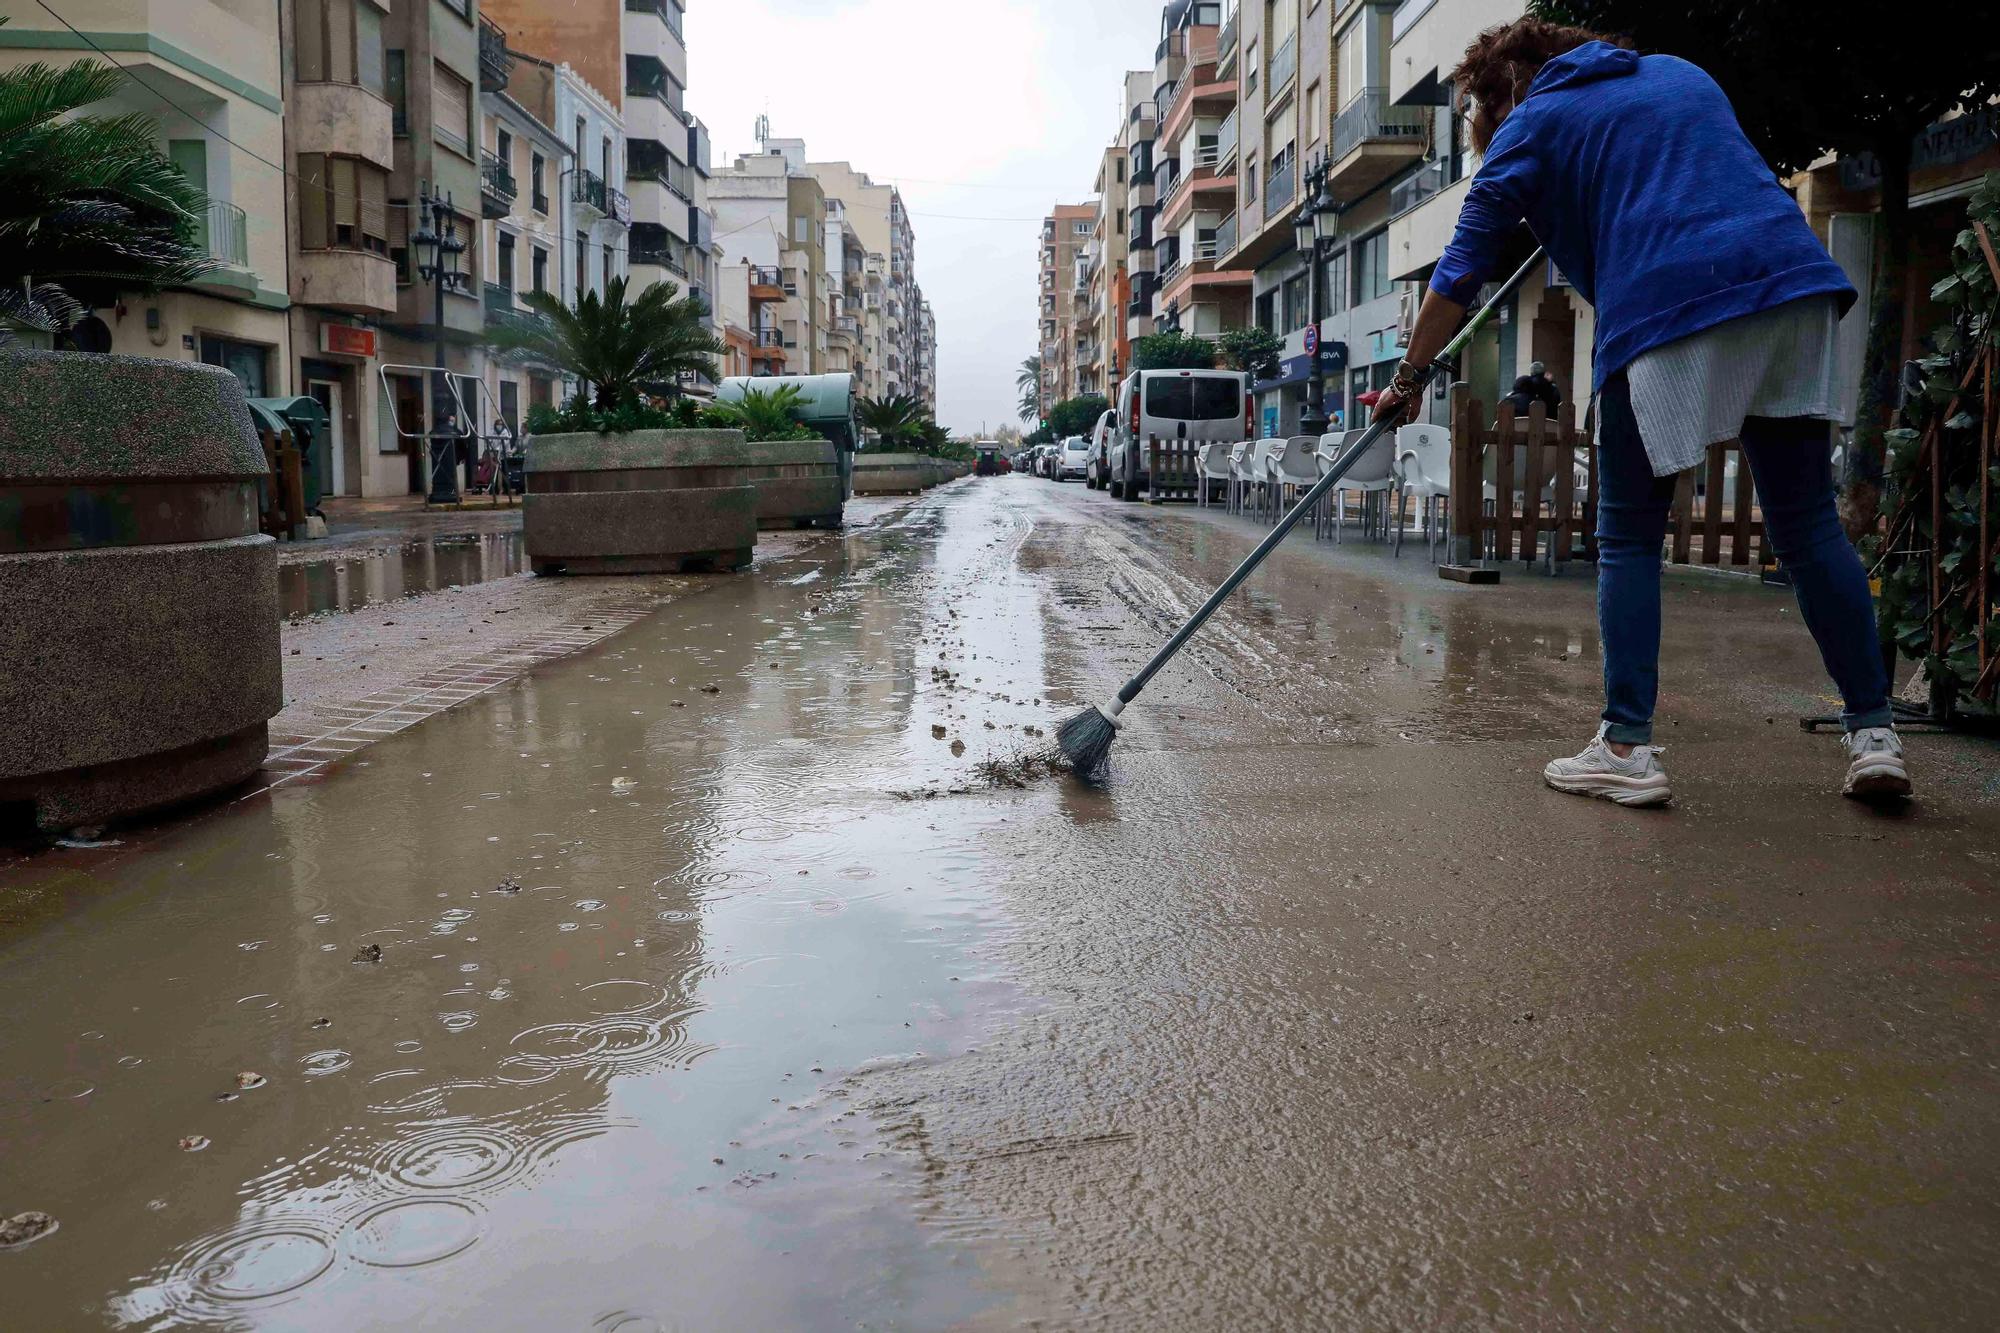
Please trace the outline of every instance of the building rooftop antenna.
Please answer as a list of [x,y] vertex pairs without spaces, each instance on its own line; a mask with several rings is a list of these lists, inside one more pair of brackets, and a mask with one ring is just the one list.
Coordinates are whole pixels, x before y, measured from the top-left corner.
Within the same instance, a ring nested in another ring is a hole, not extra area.
[[771,137],[771,127],[770,118],[766,112],[757,117],[754,129],[754,136],[760,150],[764,149]]

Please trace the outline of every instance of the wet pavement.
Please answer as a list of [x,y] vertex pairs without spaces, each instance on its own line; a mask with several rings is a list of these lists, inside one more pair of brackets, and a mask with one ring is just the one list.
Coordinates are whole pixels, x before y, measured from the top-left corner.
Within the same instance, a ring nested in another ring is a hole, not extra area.
[[1783,593],[1710,578],[1676,584],[1661,710],[1680,803],[1663,815],[1562,798],[1538,786],[1539,764],[1589,735],[1598,662],[1587,583],[1514,576],[1496,590],[1439,583],[1416,554],[1293,543],[1132,709],[1103,788],[1046,776],[1017,788],[981,766],[1030,754],[1078,701],[1108,694],[1259,534],[1238,519],[1118,504],[1078,488],[1015,477],[951,485],[862,529],[699,586],[614,638],[382,742],[330,776],[91,850],[52,850],[0,873],[0,1217],[41,1209],[60,1229],[0,1258],[9,1319],[34,1328],[1204,1327],[1987,1326],[2000,1291],[1988,1258],[2000,1236],[2000,1046],[1993,1023],[2000,754],[1957,737],[1912,742],[1924,802],[1894,819],[1838,801],[1836,744],[1795,728],[1827,690]]
[[527,568],[519,529],[506,533],[449,535],[377,549],[341,552],[333,558],[289,561],[279,566],[279,609],[289,620],[330,612],[347,612],[430,592],[473,585],[514,576]]

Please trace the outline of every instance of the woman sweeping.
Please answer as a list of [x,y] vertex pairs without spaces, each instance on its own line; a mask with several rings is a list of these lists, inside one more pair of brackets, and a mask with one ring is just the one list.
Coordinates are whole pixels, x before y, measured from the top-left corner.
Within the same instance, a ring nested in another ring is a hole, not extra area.
[[1672,56],[1638,55],[1622,40],[1528,18],[1481,34],[1454,75],[1484,160],[1466,195],[1453,240],[1436,267],[1396,379],[1375,408],[1379,418],[1413,415],[1417,377],[1445,344],[1522,220],[1596,314],[1594,374],[1599,406],[1599,605],[1606,701],[1598,734],[1580,754],[1548,763],[1544,778],[1555,789],[1639,806],[1668,802],[1671,787],[1652,739],[1661,632],[1661,551],[1677,474],[1705,459],[1708,444],[1736,437],[1753,473],[1770,542],[1791,577],[1804,618],[1844,702],[1845,794],[1862,799],[1907,797],[1912,789],[1896,732],[1867,577],[1836,516],[1827,420],[1837,399],[1836,322],[1857,295],[1742,131],[1723,92],[1700,68]]

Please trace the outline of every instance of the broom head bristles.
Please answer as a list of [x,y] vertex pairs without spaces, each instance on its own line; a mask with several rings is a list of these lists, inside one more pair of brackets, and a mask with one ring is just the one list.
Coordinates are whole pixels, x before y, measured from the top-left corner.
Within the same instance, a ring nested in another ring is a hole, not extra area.
[[1094,705],[1066,719],[1057,730],[1056,739],[1061,755],[1075,773],[1087,779],[1097,776],[1104,765],[1117,732],[1117,725],[1104,709]]

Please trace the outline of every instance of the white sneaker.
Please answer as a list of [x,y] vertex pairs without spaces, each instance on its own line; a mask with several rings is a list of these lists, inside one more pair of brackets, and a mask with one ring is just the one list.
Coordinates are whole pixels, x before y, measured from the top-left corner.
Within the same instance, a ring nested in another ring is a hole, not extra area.
[[1545,780],[1551,788],[1568,793],[1604,798],[1628,806],[1662,805],[1672,799],[1668,779],[1657,757],[1663,749],[1649,745],[1636,746],[1630,756],[1622,758],[1610,750],[1601,731],[1577,757],[1553,759],[1544,769]]
[[1890,727],[1873,727],[1845,734],[1842,743],[1851,760],[1841,793],[1845,796],[1864,801],[1909,798],[1912,792],[1899,735]]

